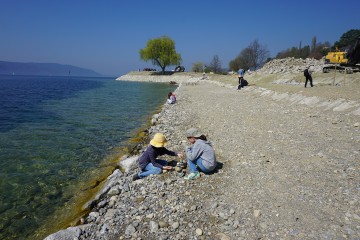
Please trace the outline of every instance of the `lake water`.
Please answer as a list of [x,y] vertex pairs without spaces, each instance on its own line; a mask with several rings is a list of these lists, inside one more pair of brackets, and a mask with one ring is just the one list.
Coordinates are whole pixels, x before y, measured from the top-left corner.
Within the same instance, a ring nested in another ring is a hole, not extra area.
[[129,82],[117,81],[113,78],[55,77],[33,76],[0,76],[0,235],[0,239],[41,239],[50,233],[66,226],[81,215],[81,206],[98,190],[97,185],[111,173],[118,159],[132,143],[138,132],[148,127],[150,116],[159,110],[162,104],[166,101],[167,93],[174,90],[174,86],[168,84]]

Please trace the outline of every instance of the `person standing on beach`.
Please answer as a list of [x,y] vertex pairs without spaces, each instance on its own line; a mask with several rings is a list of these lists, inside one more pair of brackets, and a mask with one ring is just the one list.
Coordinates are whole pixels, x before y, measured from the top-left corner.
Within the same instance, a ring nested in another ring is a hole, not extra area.
[[189,166],[190,174],[184,178],[186,179],[191,180],[201,177],[200,176],[199,170],[203,172],[208,174],[213,172],[217,165],[216,159],[215,152],[211,144],[207,139],[205,135],[201,134],[196,128],[191,128],[186,131],[187,140],[191,143],[191,147],[186,147],[185,150],[186,150],[187,162]]
[[305,89],[307,85],[307,82],[310,81],[310,86],[313,87],[313,82],[312,75],[311,77],[312,72],[310,68],[310,67],[306,68],[304,71],[304,75],[306,79],[305,82]]
[[161,174],[163,169],[166,170],[171,170],[172,168],[171,166],[167,166],[168,162],[164,160],[157,159],[157,157],[165,154],[172,156],[177,156],[181,158],[183,157],[183,153],[178,153],[169,150],[164,147],[166,145],[167,141],[164,135],[160,133],[156,133],[151,141],[149,145],[138,161],[138,165],[141,171],[141,172],[133,175],[133,181],[146,177],[152,174]]
[[239,77],[238,75],[239,79],[244,77],[245,72],[243,68],[242,70],[241,67],[238,71]]

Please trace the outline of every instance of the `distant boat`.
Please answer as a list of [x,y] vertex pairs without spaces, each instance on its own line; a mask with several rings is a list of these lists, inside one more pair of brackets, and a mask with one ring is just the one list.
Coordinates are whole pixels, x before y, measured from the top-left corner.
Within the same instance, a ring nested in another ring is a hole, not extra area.
[[15,75],[14,71],[12,74],[13,75]]

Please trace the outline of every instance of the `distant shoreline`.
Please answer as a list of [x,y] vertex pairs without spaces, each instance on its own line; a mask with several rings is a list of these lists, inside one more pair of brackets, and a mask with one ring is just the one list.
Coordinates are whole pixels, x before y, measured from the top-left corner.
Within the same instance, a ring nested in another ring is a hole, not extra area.
[[152,72],[130,72],[117,78],[116,79],[116,80],[123,81],[131,81],[152,82],[163,82],[161,83],[168,82],[184,83],[187,82],[196,82],[202,79],[202,75],[199,74],[175,73],[171,75],[161,75],[155,74]]

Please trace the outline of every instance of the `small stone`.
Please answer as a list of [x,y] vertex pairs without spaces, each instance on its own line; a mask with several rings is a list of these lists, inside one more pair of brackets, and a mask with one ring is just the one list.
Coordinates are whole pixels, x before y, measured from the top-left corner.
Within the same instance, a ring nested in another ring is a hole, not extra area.
[[158,232],[159,228],[159,224],[154,221],[150,221],[149,224],[150,232],[154,233]]
[[212,204],[211,208],[214,209],[218,207],[218,203],[216,202]]
[[196,233],[199,237],[200,236],[204,233],[203,232],[202,230],[198,228],[197,230],[196,228]]
[[107,195],[109,196],[107,197],[111,197],[119,194],[120,192],[118,188],[116,187],[114,187],[110,189]]
[[218,233],[215,235],[215,239],[220,240],[231,240],[230,237],[229,237],[223,233]]
[[254,210],[254,216],[255,218],[259,217],[261,213],[260,214],[260,210]]
[[179,222],[174,222],[172,225],[172,229],[176,230],[179,226],[180,225]]
[[234,209],[230,209],[230,215],[234,214],[235,212],[235,210]]
[[132,225],[128,225],[125,231],[125,235],[129,236],[133,235],[136,231],[135,227]]
[[359,121],[358,123],[357,121],[354,125],[354,127],[359,127],[360,125]]
[[196,211],[197,207],[198,206],[191,206],[190,210],[192,211]]
[[163,221],[159,221],[159,227],[162,228],[168,227],[169,225],[167,222]]

